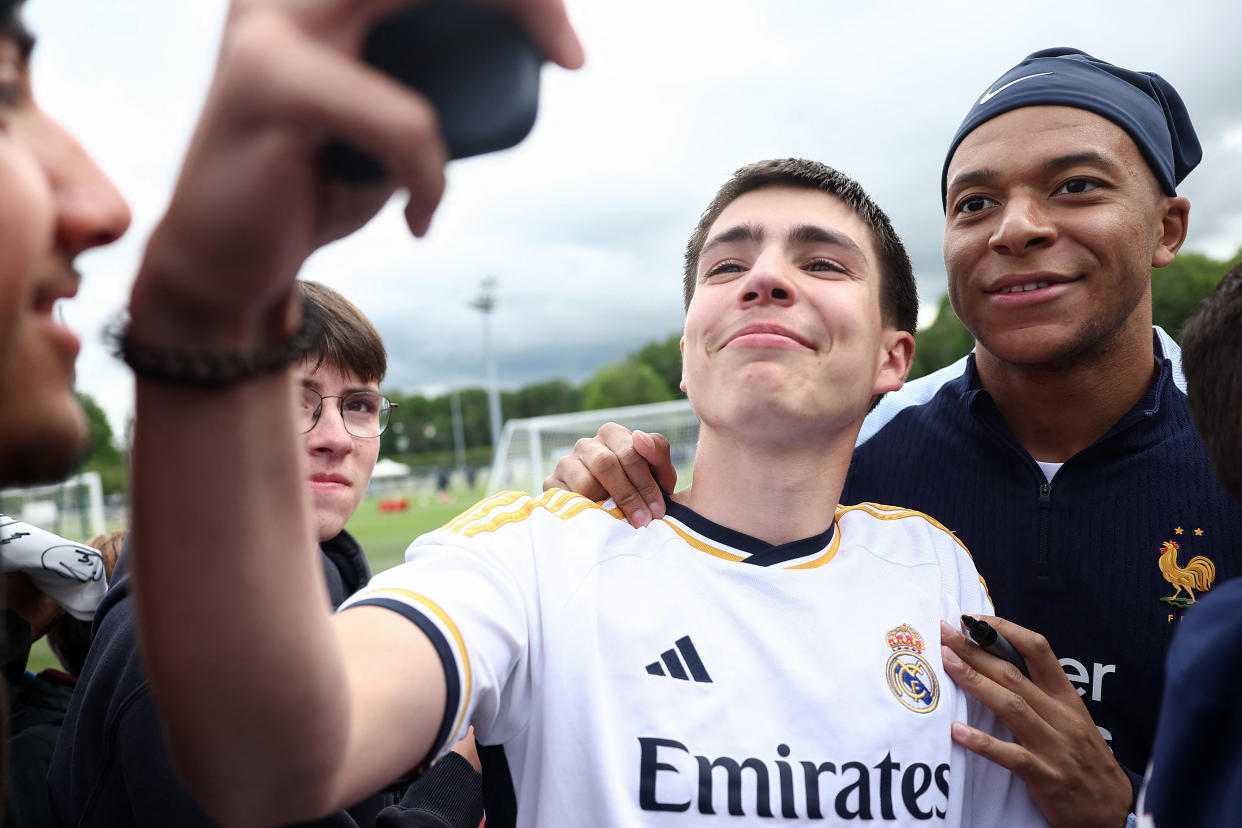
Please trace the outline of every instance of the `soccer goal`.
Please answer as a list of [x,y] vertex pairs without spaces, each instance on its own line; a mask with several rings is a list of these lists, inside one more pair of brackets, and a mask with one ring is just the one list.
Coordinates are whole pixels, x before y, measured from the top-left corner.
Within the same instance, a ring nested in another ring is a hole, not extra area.
[[17,488],[0,491],[0,514],[8,515],[57,535],[71,539],[86,540],[105,531],[105,514],[100,473],[89,471],[55,484],[24,488]]
[[509,420],[505,424],[490,472],[488,487],[491,493],[509,488],[538,492],[560,457],[571,453],[578,438],[594,436],[602,424],[612,421],[631,429],[662,433],[670,442],[673,461],[679,476],[679,487],[687,481],[697,445],[699,422],[686,399],[667,402]]

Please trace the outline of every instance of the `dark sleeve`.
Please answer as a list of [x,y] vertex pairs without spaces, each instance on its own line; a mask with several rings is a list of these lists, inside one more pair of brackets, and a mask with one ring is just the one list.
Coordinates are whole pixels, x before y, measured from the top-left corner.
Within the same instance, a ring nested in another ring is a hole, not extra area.
[[[157,828],[218,828],[218,824],[208,816],[178,778],[162,735],[162,730],[154,703],[144,683],[143,691],[128,708],[117,731],[118,759],[129,808],[127,824]],[[358,824],[349,812],[342,810],[317,820],[296,825],[311,828],[357,828]]]
[[56,739],[60,729],[59,725],[47,723],[27,727],[8,741],[9,781],[8,797],[4,811],[4,825],[16,828],[43,828],[56,825],[52,812],[47,776]]
[[116,729],[116,755],[133,824],[137,826],[184,826],[188,828],[214,826],[214,822],[205,814],[177,777],[164,741],[159,716],[147,686],[144,681],[141,688],[129,701]]
[[423,776],[410,786],[401,802],[381,811],[376,822],[376,828],[477,828],[483,817],[483,806],[481,774],[460,754],[451,751],[432,766]]

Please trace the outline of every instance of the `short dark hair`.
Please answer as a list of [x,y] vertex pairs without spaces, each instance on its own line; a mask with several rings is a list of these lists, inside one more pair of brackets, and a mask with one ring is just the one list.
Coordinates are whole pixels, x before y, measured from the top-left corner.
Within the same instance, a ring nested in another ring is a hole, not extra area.
[[763,188],[780,186],[818,190],[839,199],[868,225],[879,258],[880,290],[880,308],[884,323],[913,334],[917,327],[918,305],[917,288],[909,257],[889,218],[854,179],[822,163],[804,159],[788,158],[756,162],[740,168],[718,191],[702,215],[686,246],[683,283],[683,298],[687,309],[696,289],[698,261],[710,228],[727,206],[743,194]]
[[0,0],[0,31],[7,31],[11,25],[19,24],[19,14],[22,3],[22,0]]
[[1188,405],[1219,479],[1234,498],[1242,503],[1242,261],[1230,270],[1185,325],[1182,340],[1182,362],[1187,384]]
[[378,332],[369,319],[353,304],[336,291],[318,282],[299,280],[296,285],[305,301],[304,311],[311,342],[306,358],[313,361],[316,369],[325,363],[340,370],[354,375],[364,382],[381,383],[386,375],[387,363],[386,349]]
[[21,13],[23,0],[17,0],[13,3],[8,0],[0,0],[0,35],[13,39],[17,44],[23,58],[28,59],[34,47],[35,38],[23,21]]

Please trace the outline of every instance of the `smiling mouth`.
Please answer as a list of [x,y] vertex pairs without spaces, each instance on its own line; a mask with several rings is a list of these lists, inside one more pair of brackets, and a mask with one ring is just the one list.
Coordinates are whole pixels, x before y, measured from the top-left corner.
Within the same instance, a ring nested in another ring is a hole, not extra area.
[[1047,280],[1000,288],[997,292],[1004,294],[1018,293],[1031,291],[1051,286],[1054,282]]
[[807,348],[812,348],[810,342],[798,334],[782,326],[769,324],[757,324],[744,327],[733,334],[724,342],[724,348],[741,340],[750,342],[767,339],[772,343],[786,342],[791,345],[797,345]]

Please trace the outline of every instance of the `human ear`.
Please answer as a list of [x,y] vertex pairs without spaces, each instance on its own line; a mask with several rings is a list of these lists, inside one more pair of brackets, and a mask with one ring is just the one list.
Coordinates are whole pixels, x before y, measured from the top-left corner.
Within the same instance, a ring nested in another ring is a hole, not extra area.
[[679,343],[679,349],[682,356],[682,377],[679,386],[680,390],[685,394],[687,391],[687,386],[685,368],[685,361],[684,357],[685,351],[685,338],[684,334]]
[[911,369],[915,344],[913,334],[900,330],[887,328],[883,331],[879,367],[872,393],[877,395],[897,390],[902,386]]
[[1172,262],[1177,252],[1184,242],[1187,234],[1190,205],[1189,200],[1183,197],[1163,197],[1161,205],[1161,232],[1153,252],[1152,267],[1163,268]]

